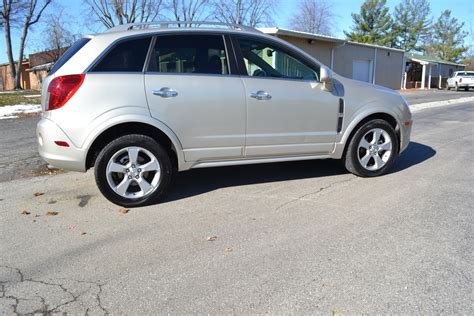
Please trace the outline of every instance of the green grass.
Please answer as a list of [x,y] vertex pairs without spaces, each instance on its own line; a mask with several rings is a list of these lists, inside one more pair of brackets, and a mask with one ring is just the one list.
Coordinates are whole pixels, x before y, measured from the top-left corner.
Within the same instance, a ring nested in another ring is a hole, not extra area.
[[39,97],[28,97],[26,96],[33,95],[39,95],[41,91],[29,90],[22,90],[24,91],[20,91],[4,92],[0,93],[0,106],[12,105],[21,104],[40,104],[41,102],[41,98]]

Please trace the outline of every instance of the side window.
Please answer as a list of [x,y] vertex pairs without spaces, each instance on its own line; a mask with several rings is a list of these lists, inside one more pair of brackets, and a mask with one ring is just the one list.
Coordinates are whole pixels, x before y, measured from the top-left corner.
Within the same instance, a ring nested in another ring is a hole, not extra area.
[[49,73],[49,74],[53,74],[59,69],[71,58],[83,47],[90,41],[90,38],[82,38],[78,40],[59,58],[51,69]]
[[282,48],[276,47],[270,44],[250,39],[240,38],[238,41],[248,76],[259,77],[270,77],[306,80],[312,80],[319,81],[320,68],[309,64],[303,61],[290,52]]
[[222,36],[218,35],[165,35],[157,37],[155,45],[150,61],[148,71],[163,73],[185,73],[225,75],[229,73],[224,41]]
[[136,39],[126,40],[118,44],[101,59],[92,70],[92,72],[142,72],[149,47],[151,38],[140,38]]

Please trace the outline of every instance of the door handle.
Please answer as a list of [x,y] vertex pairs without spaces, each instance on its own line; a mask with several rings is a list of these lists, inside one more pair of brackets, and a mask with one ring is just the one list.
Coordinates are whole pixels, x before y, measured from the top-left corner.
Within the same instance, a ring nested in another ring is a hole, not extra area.
[[251,95],[249,96],[258,100],[269,100],[273,97],[270,94],[264,91],[258,91],[254,93],[249,94]]
[[166,87],[165,87],[158,90],[153,90],[153,94],[159,96],[163,98],[169,98],[176,97],[178,94],[178,92],[170,88]]

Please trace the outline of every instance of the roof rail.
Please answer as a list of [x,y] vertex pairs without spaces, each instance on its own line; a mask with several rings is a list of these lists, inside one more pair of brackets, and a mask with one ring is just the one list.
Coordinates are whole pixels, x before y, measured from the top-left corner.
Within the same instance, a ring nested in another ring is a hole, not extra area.
[[[247,31],[254,32],[261,32],[254,28],[237,24],[218,22],[192,21],[156,21],[152,22],[135,23],[119,25],[111,28],[106,31],[107,33],[112,32],[116,32],[127,31],[135,29],[146,29],[157,28],[161,29],[168,28],[194,28],[204,26],[210,26],[226,28],[237,30]],[[176,25],[176,27],[169,27],[172,25]]]

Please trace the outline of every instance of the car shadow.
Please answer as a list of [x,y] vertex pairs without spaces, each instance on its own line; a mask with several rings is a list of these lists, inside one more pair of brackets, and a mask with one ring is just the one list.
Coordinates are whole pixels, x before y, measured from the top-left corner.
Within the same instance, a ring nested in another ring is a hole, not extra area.
[[408,146],[404,152],[400,156],[391,172],[392,173],[399,172],[414,166],[423,162],[431,158],[436,155],[436,151],[432,147],[422,144],[415,142],[410,142]]
[[[327,160],[315,160],[236,166],[199,169],[194,169],[184,172],[178,173],[168,193],[161,199],[160,204],[171,202],[203,194],[214,190],[228,187],[267,183],[323,177],[339,175],[348,173],[340,160],[325,159]],[[413,141],[398,160],[396,165],[392,172],[393,173],[401,171],[423,162],[428,159],[434,156],[436,152],[430,147]]]

